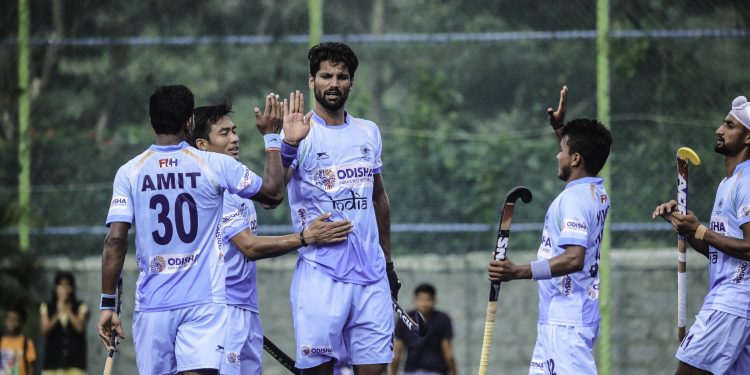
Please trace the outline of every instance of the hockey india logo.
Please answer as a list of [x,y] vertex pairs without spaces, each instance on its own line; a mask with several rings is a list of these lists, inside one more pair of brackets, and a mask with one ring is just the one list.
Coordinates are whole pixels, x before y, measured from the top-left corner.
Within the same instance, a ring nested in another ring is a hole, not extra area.
[[313,178],[315,185],[322,187],[326,190],[332,189],[336,184],[336,178],[334,172],[330,169],[320,169],[314,172]]
[[310,354],[311,353],[311,349],[310,346],[304,345],[302,346],[301,347],[301,352],[303,356],[306,356]]
[[364,160],[370,160],[370,155],[371,151],[369,147],[365,144],[364,144],[360,146],[360,151]]
[[235,352],[231,352],[227,354],[227,362],[231,364],[239,364],[240,358],[239,354]]
[[151,263],[149,266],[152,273],[159,273],[163,272],[166,266],[166,262],[163,256],[156,256],[152,258]]

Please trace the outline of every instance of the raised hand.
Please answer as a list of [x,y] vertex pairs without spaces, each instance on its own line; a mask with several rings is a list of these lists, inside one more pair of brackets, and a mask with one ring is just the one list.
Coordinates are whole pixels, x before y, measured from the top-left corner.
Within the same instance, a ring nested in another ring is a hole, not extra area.
[[331,217],[331,213],[325,213],[316,218],[305,228],[303,233],[306,243],[324,244],[328,244],[342,241],[346,239],[348,234],[352,232],[353,226],[349,220],[331,221],[324,221]]
[[547,111],[549,118],[549,122],[553,129],[560,129],[564,125],[564,121],[566,110],[566,106],[567,100],[568,90],[567,86],[563,86],[560,92],[560,99],[558,107],[556,111],[552,108],[548,108]]
[[304,102],[304,95],[298,90],[290,94],[289,102],[286,98],[283,103],[283,119],[284,141],[293,146],[298,145],[300,141],[306,137],[310,129],[310,120],[312,112],[305,115]]
[[256,126],[261,134],[265,135],[268,134],[279,134],[281,131],[283,122],[282,105],[278,95],[271,93],[267,95],[264,110],[262,114],[258,107],[254,107]]
[[116,312],[111,310],[101,310],[97,327],[98,332],[104,346],[107,350],[111,349],[111,334],[113,330],[118,335],[120,339],[124,339],[125,337],[120,318]]

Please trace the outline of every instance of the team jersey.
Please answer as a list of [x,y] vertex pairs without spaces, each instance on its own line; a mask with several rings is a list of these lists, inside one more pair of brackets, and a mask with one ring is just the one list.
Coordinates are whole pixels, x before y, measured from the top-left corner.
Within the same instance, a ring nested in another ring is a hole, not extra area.
[[[714,309],[745,318],[750,318],[750,262],[739,259],[726,254],[711,245],[708,253],[709,267],[709,280],[710,290],[704,301],[703,309]],[[718,187],[711,218],[710,229],[722,235],[742,239],[743,233],[740,227],[750,221],[750,159],[738,165],[731,177],[724,178]]]
[[225,303],[226,270],[224,264],[225,249],[221,222],[224,190],[249,198],[259,191],[263,180],[240,163],[226,155],[201,151],[183,142],[175,146],[152,146],[119,168],[114,181],[113,195],[106,223],[123,222],[136,226],[136,261],[140,272],[136,287],[135,311],[163,311],[205,303]]
[[294,171],[288,185],[288,196],[293,224],[297,232],[307,226],[311,220],[324,213],[332,213],[331,220],[350,220],[354,226],[346,241],[329,245],[313,245],[301,248],[297,251],[303,259],[312,263],[325,274],[337,281],[368,285],[373,284],[385,276],[385,259],[379,243],[378,229],[372,200],[375,175],[381,172],[381,135],[375,123],[346,114],[345,125],[327,126],[324,120],[313,112],[310,131],[306,138],[300,142],[297,159],[292,165]]
[[600,319],[598,303],[600,250],[604,224],[610,205],[609,198],[603,184],[603,179],[596,177],[585,177],[570,182],[551,204],[547,212],[537,259],[549,259],[564,252],[566,246],[575,245],[585,247],[584,267],[581,271],[538,282],[539,294],[539,323],[575,326],[597,326]]
[[225,256],[225,263],[227,268],[226,291],[226,304],[240,307],[258,313],[258,308],[256,284],[256,270],[255,261],[247,260],[230,239],[249,228],[253,236],[257,235],[257,217],[253,202],[235,195],[225,193],[222,223],[224,228],[224,239],[228,246]]

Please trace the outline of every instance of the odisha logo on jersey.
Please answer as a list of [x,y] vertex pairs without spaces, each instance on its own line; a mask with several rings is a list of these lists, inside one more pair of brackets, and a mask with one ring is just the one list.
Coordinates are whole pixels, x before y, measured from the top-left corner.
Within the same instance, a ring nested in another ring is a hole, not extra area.
[[306,221],[306,212],[304,208],[301,208],[297,210],[297,214],[299,217],[301,221],[301,225],[303,228],[306,227],[307,222]]
[[572,294],[572,281],[571,276],[567,275],[563,277],[562,276],[560,283],[560,289],[561,293],[565,296],[568,296]]
[[577,220],[569,219],[564,219],[563,222],[563,226],[562,230],[563,232],[567,231],[582,234],[588,234],[588,228],[586,223]]
[[241,190],[251,185],[252,178],[251,173],[251,171],[246,167],[244,167],[244,173],[242,179],[237,187]]
[[300,349],[301,349],[301,353],[303,356],[307,356],[311,354],[329,354],[333,353],[333,351],[331,347],[327,346],[319,346],[321,347],[314,346],[302,345]]
[[336,182],[336,178],[334,172],[330,169],[320,169],[315,171],[313,175],[313,179],[316,186],[322,187],[326,190],[330,190],[335,186]]
[[234,365],[239,365],[240,361],[240,356],[238,353],[234,352],[229,352],[228,354],[227,352],[226,358],[228,363]]
[[159,273],[163,272],[166,267],[166,260],[161,256],[156,256],[152,258],[149,266],[150,272],[155,273]]
[[733,277],[732,282],[738,284],[743,283],[745,277],[747,272],[748,266],[748,261],[744,261],[739,264],[738,264],[736,269],[734,279]]
[[119,208],[126,207],[127,205],[127,197],[123,196],[114,196],[111,202],[111,208]]

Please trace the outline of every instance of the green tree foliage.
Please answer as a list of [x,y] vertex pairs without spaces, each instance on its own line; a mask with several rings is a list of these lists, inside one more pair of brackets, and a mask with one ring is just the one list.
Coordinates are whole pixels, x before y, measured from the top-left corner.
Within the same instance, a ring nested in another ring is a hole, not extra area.
[[[307,33],[306,3],[302,0],[135,2],[36,0],[32,2],[32,35],[38,38],[211,37],[233,35],[268,36],[272,41],[254,45],[217,43],[205,39],[180,45],[139,46],[122,43],[96,47],[37,45],[32,50],[33,203],[39,226],[97,226],[103,222],[111,192],[111,181],[118,167],[153,141],[148,121],[147,97],[158,84],[184,83],[193,89],[199,106],[225,97],[234,102],[245,162],[259,171],[262,167],[262,142],[254,127],[252,112],[267,92],[287,93],[294,89],[307,90],[306,42],[290,43],[283,38]],[[545,108],[556,105],[561,84],[571,87],[569,119],[596,115],[594,39],[527,39],[498,42],[351,42],[361,61],[347,108],[351,114],[377,121],[383,134],[386,187],[392,202],[392,223],[476,223],[496,225],[499,203],[509,187],[526,184],[535,194],[534,202],[517,212],[517,222],[543,222],[546,207],[564,185],[555,178],[557,145],[547,125]],[[722,176],[720,157],[712,152],[714,130],[726,114],[731,99],[747,90],[749,79],[747,37],[737,38],[614,38],[612,43],[611,124],[616,142],[611,155],[613,223],[648,223],[654,205],[675,195],[674,153],[679,146],[692,146],[706,162],[691,170],[691,207],[706,220],[715,187]],[[418,34],[594,30],[594,7],[587,1],[560,2],[383,0],[365,1],[325,0],[324,29],[330,35],[414,33]],[[748,2],[695,0],[680,2],[643,0],[612,3],[612,31],[748,27]],[[0,185],[13,198],[16,174],[14,121],[16,117],[15,46],[4,43],[0,65]],[[453,252],[489,248],[494,234],[488,233],[406,233],[394,235],[395,251]],[[45,253],[99,253],[102,239],[99,235],[34,237],[34,246]],[[614,232],[614,247],[666,245],[674,241],[667,232]],[[14,2],[5,2],[0,20],[0,36],[15,35]],[[261,211],[261,225],[289,223],[288,209]],[[517,247],[536,248],[537,231],[518,236]]]

